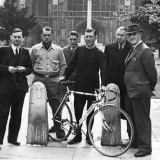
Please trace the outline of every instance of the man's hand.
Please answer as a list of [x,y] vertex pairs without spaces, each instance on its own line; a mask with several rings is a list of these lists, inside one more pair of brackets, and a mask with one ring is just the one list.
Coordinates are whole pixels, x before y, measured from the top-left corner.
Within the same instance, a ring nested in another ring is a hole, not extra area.
[[58,78],[57,81],[58,83],[61,82],[61,81],[66,79],[66,77],[64,76],[62,76]]
[[13,74],[17,72],[17,68],[13,67],[14,66],[9,66],[8,71]]
[[22,66],[18,66],[16,67],[17,71],[21,73],[26,71],[26,68]]

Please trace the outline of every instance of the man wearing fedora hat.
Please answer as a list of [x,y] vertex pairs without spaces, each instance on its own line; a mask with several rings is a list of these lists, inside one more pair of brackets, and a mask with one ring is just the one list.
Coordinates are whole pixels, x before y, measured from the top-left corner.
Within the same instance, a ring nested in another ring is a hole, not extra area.
[[[143,157],[147,155],[151,154],[152,150],[151,139],[151,130],[150,107],[150,99],[154,94],[151,92],[155,90],[154,89],[157,82],[157,72],[155,66],[155,62],[154,57],[152,51],[141,39],[141,32],[143,31],[138,24],[135,24],[128,26],[128,32],[127,30],[128,39],[132,45],[132,47],[133,47],[131,51],[128,55],[125,61],[125,74],[126,96],[125,100],[126,106],[126,111],[129,115],[133,123],[135,129],[134,138],[132,145],[132,147],[139,148],[139,151],[133,156],[138,157]],[[128,130],[129,135],[130,135],[130,131]]]

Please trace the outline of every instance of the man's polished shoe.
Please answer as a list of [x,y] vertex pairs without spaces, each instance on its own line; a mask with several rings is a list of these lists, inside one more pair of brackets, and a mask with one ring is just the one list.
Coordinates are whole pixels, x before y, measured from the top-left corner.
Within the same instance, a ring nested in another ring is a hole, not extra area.
[[20,142],[14,141],[8,141],[8,143],[18,146],[20,146]]
[[136,157],[144,157],[151,154],[151,152],[147,152],[139,151],[133,155]]
[[73,139],[68,142],[68,144],[74,144],[78,143],[82,141],[82,137],[76,137],[76,135]]
[[55,127],[53,126],[49,129],[49,133],[54,133],[55,131]]

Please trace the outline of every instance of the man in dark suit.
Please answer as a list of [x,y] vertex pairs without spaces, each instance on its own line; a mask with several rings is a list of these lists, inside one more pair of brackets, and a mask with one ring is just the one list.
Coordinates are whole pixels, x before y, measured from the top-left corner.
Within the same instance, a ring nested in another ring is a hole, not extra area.
[[104,52],[106,56],[106,60],[108,69],[106,73],[107,77],[107,84],[112,83],[116,84],[119,88],[120,90],[120,94],[121,98],[120,101],[120,105],[123,110],[125,110],[125,103],[124,82],[125,64],[125,60],[132,46],[131,45],[126,39],[126,34],[127,28],[126,28],[123,26],[122,26],[117,29],[116,34],[117,42],[109,44],[105,46],[105,50]]
[[[105,77],[106,71],[105,73],[106,65],[105,56],[103,52],[98,49],[95,45],[96,37],[96,31],[92,29],[86,29],[85,34],[85,38],[86,45],[77,47],[73,56],[70,62],[65,71],[64,76],[59,78],[59,81],[65,79],[67,79],[74,71],[76,67],[75,89],[77,91],[92,93],[93,93],[95,88],[99,88],[99,83],[100,85],[99,78],[99,69],[101,72],[101,84],[106,86],[105,81]],[[83,111],[86,101],[88,101],[87,105],[87,109],[91,106],[92,102],[96,99],[92,96],[80,95],[76,94],[78,95],[75,95],[74,103],[75,115],[77,124],[82,116]],[[81,130],[73,139],[68,142],[68,144],[74,144],[82,141],[82,135]],[[91,144],[87,131],[86,136],[86,141],[90,146]],[[92,111],[88,117],[87,120],[87,128],[88,130],[88,125],[90,118],[92,115],[94,111]]]
[[[129,53],[125,61],[126,67],[125,74],[126,96],[126,111],[129,115],[133,123],[135,131],[134,135],[134,139],[132,145],[134,147],[139,148],[139,152],[135,153],[135,157],[143,157],[147,155],[151,154],[152,150],[151,139],[151,130],[150,107],[150,99],[154,94],[151,92],[155,90],[154,89],[157,82],[157,72],[155,67],[155,63],[154,56],[151,49],[141,40],[141,35],[142,29],[136,24],[128,26],[128,30],[127,34],[129,40],[132,45],[132,49],[133,51]],[[130,133],[129,129],[128,132]]]
[[12,32],[11,36],[10,36],[12,44],[8,47],[4,47],[0,48],[0,143],[2,146],[8,118],[10,111],[10,116],[11,116],[9,124],[8,138],[8,142],[14,145],[15,145],[19,146],[20,144],[17,140],[18,135],[21,123],[21,117],[24,100],[25,96],[28,91],[28,85],[26,76],[32,73],[32,64],[28,50],[21,47],[20,46],[20,45],[22,41],[22,30],[18,28],[14,28]]

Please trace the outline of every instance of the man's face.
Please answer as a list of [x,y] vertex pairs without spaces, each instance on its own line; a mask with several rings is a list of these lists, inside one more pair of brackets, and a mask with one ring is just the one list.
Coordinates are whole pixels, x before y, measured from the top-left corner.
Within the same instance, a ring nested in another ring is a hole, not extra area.
[[12,36],[11,34],[10,38],[14,46],[19,46],[21,43],[23,39],[22,34],[22,32],[14,32],[16,33],[12,33]]
[[125,42],[126,40],[126,34],[125,36],[126,32],[127,31],[118,29],[116,33],[116,37],[118,42],[121,44]]
[[136,45],[141,39],[141,33],[139,32],[135,33],[128,34],[128,38],[129,42],[133,45]]
[[49,31],[43,30],[43,33],[41,35],[42,41],[46,43],[48,43],[52,42],[53,34],[52,36],[52,31]]
[[75,35],[70,35],[68,39],[68,40],[70,47],[75,48],[77,46],[78,42],[78,37]]
[[94,31],[90,32],[85,32],[85,37],[84,37],[86,44],[87,47],[90,48],[94,47],[95,46],[96,36],[94,35]]

